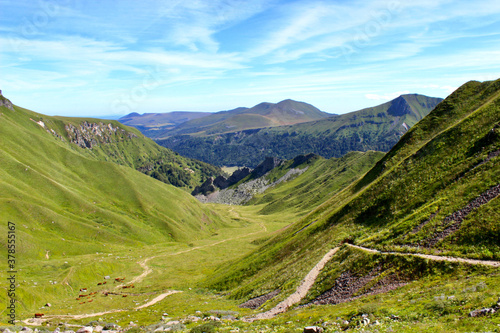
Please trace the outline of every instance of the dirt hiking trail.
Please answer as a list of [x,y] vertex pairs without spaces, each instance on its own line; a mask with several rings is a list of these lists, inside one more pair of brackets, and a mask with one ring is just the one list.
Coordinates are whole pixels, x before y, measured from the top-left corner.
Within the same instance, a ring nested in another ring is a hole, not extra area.
[[360,246],[349,244],[347,244],[351,247],[360,249],[371,253],[388,254],[404,256],[414,256],[432,260],[439,261],[458,262],[462,263],[466,263],[474,265],[485,265],[495,267],[500,267],[500,262],[496,261],[481,260],[452,257],[444,256],[430,255],[426,254],[414,253],[390,252],[381,251]]
[[284,312],[293,305],[301,301],[303,297],[305,297],[307,293],[314,283],[318,275],[325,265],[333,256],[339,249],[339,247],[330,250],[311,270],[302,281],[300,285],[297,287],[296,291],[283,301],[269,311],[259,314],[252,318],[247,319],[247,321],[251,322],[256,320],[273,318],[276,315]]
[[[253,317],[244,319],[245,321],[250,322],[263,319],[270,319],[280,313],[287,311],[291,306],[300,302],[315,282],[316,279],[322,269],[325,265],[339,249],[338,246],[327,253],[306,276],[299,286],[298,285],[297,290],[286,299],[267,312],[261,313]],[[386,252],[351,244],[347,244],[348,246],[372,253],[397,255],[406,256],[414,256],[437,261],[443,261],[465,263],[475,265],[485,265],[495,267],[500,267],[500,262],[496,261],[492,261],[471,259],[432,255],[416,253]]]

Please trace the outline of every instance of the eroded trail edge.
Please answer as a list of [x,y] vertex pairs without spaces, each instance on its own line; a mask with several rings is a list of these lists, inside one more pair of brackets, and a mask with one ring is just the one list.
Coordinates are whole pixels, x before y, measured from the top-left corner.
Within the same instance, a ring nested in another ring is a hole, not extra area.
[[302,281],[300,285],[297,287],[296,291],[283,301],[270,310],[266,312],[259,314],[252,318],[246,319],[251,322],[255,320],[268,319],[272,318],[278,314],[284,312],[293,305],[301,301],[305,297],[309,290],[315,282],[318,275],[325,265],[333,256],[339,249],[339,247],[330,250],[311,270]]
[[[250,322],[263,319],[270,319],[280,313],[286,312],[291,306],[300,302],[307,294],[309,290],[313,285],[320,272],[326,264],[341,247],[336,247],[328,252],[305,277],[294,293],[270,310],[266,312],[258,314],[256,316],[246,319],[246,321]],[[495,267],[500,267],[500,262],[496,261],[481,260],[443,256],[432,255],[417,253],[386,252],[351,244],[347,244],[348,246],[372,253],[397,255],[404,256],[414,256],[437,261],[443,261],[465,263],[473,265],[485,265]]]
[[480,260],[476,259],[472,259],[453,257],[432,255],[417,253],[390,252],[381,251],[360,246],[351,244],[348,244],[348,246],[369,252],[373,253],[386,254],[398,255],[403,256],[414,256],[432,260],[439,261],[458,262],[462,263],[466,263],[474,265],[485,265],[495,267],[500,267],[500,262],[496,261]]

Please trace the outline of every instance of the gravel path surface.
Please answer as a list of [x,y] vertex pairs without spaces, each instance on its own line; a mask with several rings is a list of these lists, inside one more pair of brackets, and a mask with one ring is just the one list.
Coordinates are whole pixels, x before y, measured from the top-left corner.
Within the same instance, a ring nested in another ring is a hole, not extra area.
[[266,312],[259,314],[252,318],[246,320],[251,322],[256,320],[265,319],[269,319],[280,313],[284,312],[291,306],[301,301],[303,297],[305,297],[310,288],[311,288],[320,272],[325,265],[333,256],[339,249],[339,247],[336,247],[328,252],[312,269],[297,288],[295,292],[286,299],[270,310]]
[[480,260],[474,259],[460,258],[444,256],[430,255],[426,254],[412,253],[388,252],[381,251],[350,244],[348,244],[349,246],[363,250],[373,253],[387,254],[391,254],[405,256],[415,256],[427,259],[439,261],[458,262],[462,263],[466,263],[476,265],[484,265],[496,267],[500,267],[500,262],[496,261]]

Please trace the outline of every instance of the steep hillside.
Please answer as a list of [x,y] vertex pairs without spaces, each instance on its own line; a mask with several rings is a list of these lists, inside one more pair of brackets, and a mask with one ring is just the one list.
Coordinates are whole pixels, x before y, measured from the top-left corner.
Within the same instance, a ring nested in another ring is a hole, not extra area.
[[[207,284],[212,288],[231,291],[232,298],[244,300],[276,291],[260,309],[269,310],[293,291],[311,268],[331,249],[345,243],[352,243],[393,253],[408,252],[490,260],[500,260],[500,245],[497,238],[500,222],[500,80],[492,82],[468,82],[441,103],[426,117],[407,132],[398,143],[361,179],[339,192],[302,219],[268,241],[260,248],[246,258],[220,270]],[[486,271],[494,279],[499,279],[498,271],[461,265],[456,259],[454,264],[382,253],[375,254],[343,245],[326,265],[316,282],[303,300],[302,304],[337,304],[400,288],[404,289],[397,297],[405,298],[405,303],[399,305],[386,296],[374,309],[350,312],[349,322],[364,313],[383,315],[377,308],[389,309],[400,320],[414,323],[414,327],[425,327],[420,320],[447,315],[446,320],[453,325],[462,325],[471,310],[490,306],[497,299],[493,295],[500,290],[494,285],[485,285],[488,290],[483,298],[475,300],[463,297],[448,284],[451,279],[455,285],[467,285],[467,274],[477,284]],[[460,299],[459,303],[432,301],[432,296],[444,292],[454,295],[449,300]],[[419,300],[430,303],[424,310],[422,303],[408,303],[414,293],[420,294]],[[342,312],[341,307],[328,310]]]
[[[128,131],[115,122],[104,124],[97,120],[79,120],[47,117],[15,106],[9,108],[3,97],[4,106],[0,106],[0,157],[2,166],[0,170],[0,215],[3,221],[13,221],[17,226],[17,254],[25,259],[43,257],[50,252],[50,256],[60,257],[156,243],[162,241],[195,239],[208,234],[223,223],[219,216],[201,205],[185,191],[162,183],[131,168],[126,165],[136,166],[133,159],[139,152],[149,157],[154,143],[149,140],[138,140],[140,134],[134,130]],[[167,151],[159,148],[156,152]]]
[[158,145],[150,139],[147,138],[136,129],[122,125],[119,121],[85,118],[51,117],[20,108],[31,121],[66,145],[70,149],[74,150],[90,158],[102,161],[110,161],[122,165],[129,166],[163,182],[179,187],[184,187],[191,189],[202,182],[205,178],[222,174],[220,169],[199,161],[183,157],[178,154]]
[[247,129],[270,127],[293,124],[326,118],[333,115],[321,111],[309,104],[290,100],[285,100],[278,103],[261,103],[251,108],[244,108],[242,107],[231,110],[214,113],[206,117],[191,120],[183,123],[171,129],[167,128],[161,129],[155,132],[148,131],[146,134],[155,139],[160,139],[177,135],[188,135],[200,136],[211,135],[239,131]]
[[351,152],[340,158],[325,159],[318,156],[314,158],[304,159],[305,156],[300,156],[288,161],[268,175],[268,179],[273,182],[283,177],[292,170],[298,168],[303,169],[307,168],[304,172],[296,177],[253,197],[247,204],[258,208],[258,213],[266,215],[275,214],[286,211],[291,211],[301,214],[306,214],[358,179],[368,171],[378,160],[385,155],[381,152],[369,151],[367,152]]
[[196,188],[192,194],[202,202],[211,202],[235,205],[245,204],[254,207],[258,214],[267,215],[285,212],[295,214],[303,214],[307,213],[329,198],[338,191],[344,188],[367,172],[384,154],[380,152],[351,152],[340,158],[332,158],[327,160],[315,154],[301,155],[289,160],[281,160],[274,158],[267,158],[252,171],[243,168],[236,172],[237,176],[233,181],[224,181],[219,177],[215,179],[210,178],[201,186]]
[[414,95],[403,95],[391,101],[378,106],[324,119],[287,126],[253,129],[200,137],[184,135],[177,135],[157,142],[162,145],[189,157],[198,159],[216,165],[234,165],[254,167],[267,156],[289,159],[301,154],[315,153],[326,158],[340,157],[351,151],[365,151],[369,150],[388,151],[408,129],[430,112],[442,99],[436,98],[412,94]]

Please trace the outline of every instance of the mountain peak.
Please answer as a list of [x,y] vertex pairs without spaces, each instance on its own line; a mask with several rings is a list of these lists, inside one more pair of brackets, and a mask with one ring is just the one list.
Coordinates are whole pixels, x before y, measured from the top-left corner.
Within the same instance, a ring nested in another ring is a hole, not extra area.
[[411,107],[404,97],[403,96],[399,96],[391,102],[391,105],[387,111],[388,114],[394,116],[402,116],[406,114],[410,114],[412,111]]

